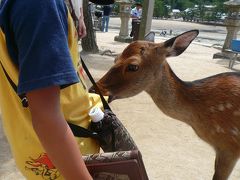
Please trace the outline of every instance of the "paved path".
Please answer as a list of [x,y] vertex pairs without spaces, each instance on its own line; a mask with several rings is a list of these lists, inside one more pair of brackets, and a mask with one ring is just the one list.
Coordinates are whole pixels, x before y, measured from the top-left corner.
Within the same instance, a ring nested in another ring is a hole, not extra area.
[[[177,20],[169,20],[153,19],[152,22],[152,26],[151,30],[155,32],[156,32],[157,38],[162,38],[160,37],[159,37],[162,30],[167,30],[167,34],[171,28],[173,35],[179,34],[185,31],[187,31],[193,29],[197,29],[201,32],[200,33],[197,39],[199,41],[202,43],[210,45],[214,44],[218,44],[223,45],[224,41],[226,37],[226,28],[223,26],[218,26],[202,24],[195,23],[189,22],[185,22]],[[120,24],[121,24],[119,17],[111,17],[110,20],[109,24],[110,28],[119,29]],[[129,20],[129,26],[131,29],[131,24]]]

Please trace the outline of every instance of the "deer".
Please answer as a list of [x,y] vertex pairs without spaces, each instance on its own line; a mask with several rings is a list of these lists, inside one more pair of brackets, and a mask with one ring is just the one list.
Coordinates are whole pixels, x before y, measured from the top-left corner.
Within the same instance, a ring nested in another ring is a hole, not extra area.
[[[156,106],[165,114],[170,117],[183,122],[191,126],[200,139],[206,142],[213,147],[216,153],[215,160],[215,171],[212,180],[227,180],[231,173],[239,157],[240,151],[240,74],[232,72],[222,73],[201,79],[192,81],[183,81],[174,73],[167,61],[168,57],[178,56],[184,52],[191,43],[199,34],[199,30],[191,30],[160,43],[144,41],[135,41],[131,43],[124,49],[122,53],[117,56],[114,64],[104,76],[97,82],[97,86],[102,94],[109,97],[109,102],[118,99],[126,98],[134,96],[143,91],[149,94]],[[98,93],[93,86],[88,91]]]

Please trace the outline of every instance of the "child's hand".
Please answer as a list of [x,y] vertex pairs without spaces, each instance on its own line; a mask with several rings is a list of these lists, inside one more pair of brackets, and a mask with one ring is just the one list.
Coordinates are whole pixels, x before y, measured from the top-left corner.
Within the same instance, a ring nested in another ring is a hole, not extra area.
[[79,27],[78,31],[79,35],[78,33],[79,37],[80,39],[81,37],[81,39],[85,37],[87,33],[86,32],[86,26],[85,25],[83,16],[82,15],[79,19],[79,24],[78,29]]

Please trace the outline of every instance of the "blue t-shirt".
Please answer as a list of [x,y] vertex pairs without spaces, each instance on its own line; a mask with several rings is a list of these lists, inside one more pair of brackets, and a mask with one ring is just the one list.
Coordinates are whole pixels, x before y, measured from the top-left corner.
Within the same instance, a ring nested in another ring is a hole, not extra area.
[[21,94],[37,89],[54,85],[65,86],[75,83],[79,81],[77,74],[73,66],[68,45],[68,34],[67,9],[64,0],[2,0],[0,8],[0,26],[5,35],[9,54],[14,63],[19,67],[19,76],[18,93]]

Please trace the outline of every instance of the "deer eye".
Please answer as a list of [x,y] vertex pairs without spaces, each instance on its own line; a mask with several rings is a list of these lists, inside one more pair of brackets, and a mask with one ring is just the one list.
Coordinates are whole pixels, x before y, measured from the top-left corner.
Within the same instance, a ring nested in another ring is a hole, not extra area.
[[145,50],[145,48],[141,47],[140,50],[140,54],[143,55]]
[[139,66],[134,64],[129,64],[127,68],[128,68],[128,71],[130,71],[134,72],[138,70],[139,68]]

